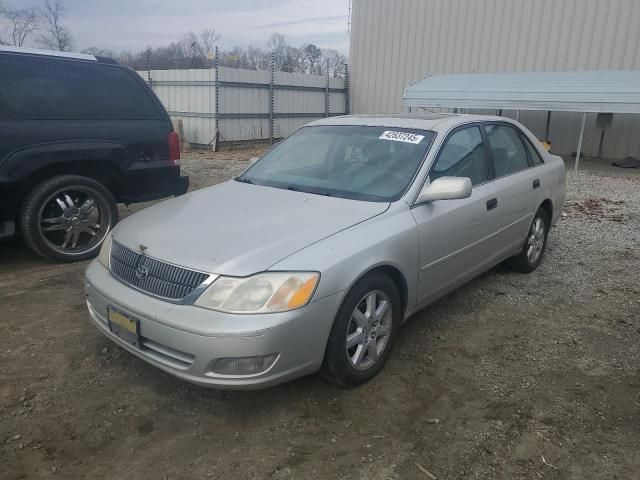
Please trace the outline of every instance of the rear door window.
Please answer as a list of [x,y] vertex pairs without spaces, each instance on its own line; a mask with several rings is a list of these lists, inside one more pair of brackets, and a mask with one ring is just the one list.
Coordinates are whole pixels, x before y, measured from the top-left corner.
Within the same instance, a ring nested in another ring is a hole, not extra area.
[[135,77],[135,73],[120,67],[91,62],[77,61],[65,61],[4,55],[0,57],[0,99],[10,113],[20,118],[41,119],[152,119],[162,118],[159,110],[146,90]]
[[520,136],[514,128],[504,125],[486,125],[485,129],[487,141],[492,153],[495,170],[495,174],[497,178],[511,174],[529,168],[528,156]]
[[443,176],[467,177],[471,179],[473,185],[477,185],[485,182],[491,178],[481,133],[479,127],[475,126],[459,130],[452,134],[446,141],[429,175],[431,181]]

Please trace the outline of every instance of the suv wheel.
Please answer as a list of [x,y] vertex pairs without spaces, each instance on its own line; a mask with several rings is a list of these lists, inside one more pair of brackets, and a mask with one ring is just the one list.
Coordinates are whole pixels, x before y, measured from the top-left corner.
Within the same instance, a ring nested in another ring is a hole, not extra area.
[[109,231],[115,224],[118,218],[117,206],[113,196],[101,183],[86,177],[73,175],[55,176],[43,182],[29,192],[22,206],[20,217],[21,233],[27,244],[33,251],[48,259],[69,262],[87,259],[95,256]]
[[345,298],[334,321],[327,345],[322,373],[327,379],[344,386],[354,386],[365,382],[374,377],[383,367],[389,354],[395,335],[401,321],[401,307],[400,296],[394,283],[387,275],[376,272],[365,277],[354,286]]

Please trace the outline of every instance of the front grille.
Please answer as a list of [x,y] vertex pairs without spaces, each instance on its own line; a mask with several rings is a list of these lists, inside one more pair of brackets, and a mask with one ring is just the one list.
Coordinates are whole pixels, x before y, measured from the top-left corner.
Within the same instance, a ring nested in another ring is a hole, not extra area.
[[147,256],[129,249],[113,241],[111,249],[111,270],[114,275],[126,283],[148,293],[170,299],[179,300],[187,296],[206,280],[208,275],[203,273],[175,266]]

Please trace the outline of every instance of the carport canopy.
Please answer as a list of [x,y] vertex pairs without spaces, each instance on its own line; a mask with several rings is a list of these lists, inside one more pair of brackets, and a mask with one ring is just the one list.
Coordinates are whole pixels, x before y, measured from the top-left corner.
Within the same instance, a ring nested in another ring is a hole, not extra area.
[[510,73],[482,74],[453,74],[429,75],[406,88],[403,97],[403,106],[410,109],[439,107],[446,108],[498,109],[555,111],[578,112],[583,113],[575,165],[576,170],[579,162],[587,112],[640,114],[640,71],[602,71]]

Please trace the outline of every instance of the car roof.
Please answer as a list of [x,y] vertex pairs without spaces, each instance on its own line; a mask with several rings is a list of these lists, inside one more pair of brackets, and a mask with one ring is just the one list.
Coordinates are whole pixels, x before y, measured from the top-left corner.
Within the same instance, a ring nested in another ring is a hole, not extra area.
[[71,52],[64,52],[40,49],[23,47],[17,47],[0,45],[0,54],[4,53],[34,56],[50,57],[63,59],[82,60],[102,63],[117,64],[117,62],[111,58],[105,57],[95,56],[91,54],[87,54]]
[[376,126],[417,129],[437,131],[446,131],[458,125],[472,122],[487,121],[507,121],[512,122],[512,120],[504,117],[484,115],[460,114],[451,114],[447,113],[441,114],[408,114],[351,115],[347,116],[338,116],[321,119],[308,124],[313,126],[320,125],[353,125]]

